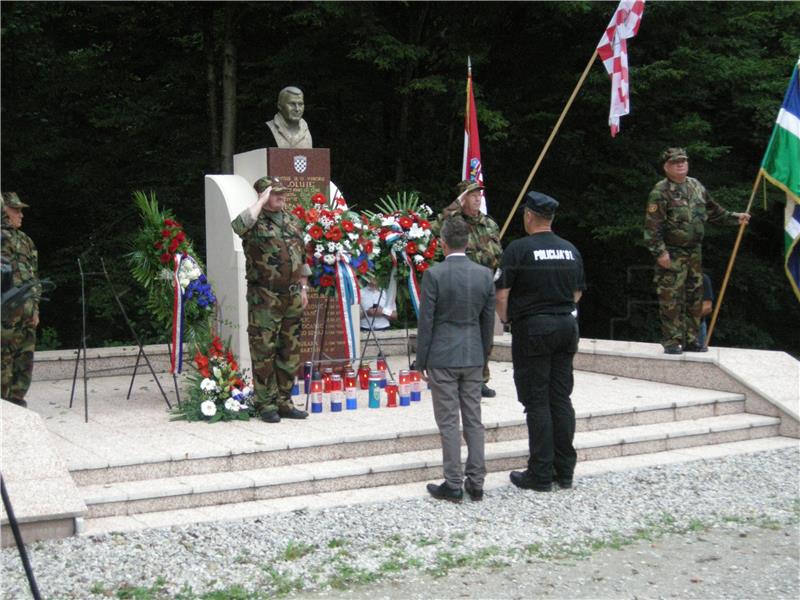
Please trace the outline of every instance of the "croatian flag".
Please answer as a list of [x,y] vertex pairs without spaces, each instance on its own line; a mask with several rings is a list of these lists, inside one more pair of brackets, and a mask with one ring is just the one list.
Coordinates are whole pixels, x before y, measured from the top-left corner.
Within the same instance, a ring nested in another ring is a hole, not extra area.
[[769,144],[762,161],[760,172],[772,183],[786,192],[786,203],[784,237],[785,242],[784,265],[786,274],[796,296],[800,301],[800,233],[800,81],[798,77],[799,60],[796,64],[782,105],[779,111]]
[[[468,56],[468,72],[466,94],[466,100],[464,142],[464,146],[462,166],[462,180],[475,181],[484,186],[478,130],[478,123],[472,83],[471,61]],[[488,213],[484,191],[481,191],[481,205],[480,209],[483,214]]]
[[613,138],[619,130],[621,116],[629,114],[630,110],[628,63],[627,50],[627,39],[634,37],[637,33],[643,14],[645,0],[622,0],[612,18],[597,47],[598,54],[611,78],[611,94],[609,118],[609,124]]

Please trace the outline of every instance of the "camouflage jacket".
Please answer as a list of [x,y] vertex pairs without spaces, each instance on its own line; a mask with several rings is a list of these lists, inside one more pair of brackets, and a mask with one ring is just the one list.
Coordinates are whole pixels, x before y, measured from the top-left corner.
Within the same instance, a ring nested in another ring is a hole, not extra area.
[[646,244],[655,259],[665,253],[668,247],[691,248],[701,246],[704,234],[704,225],[706,221],[723,225],[738,225],[738,219],[714,201],[700,182],[688,176],[685,182],[677,183],[665,178],[658,182],[650,193],[645,217],[644,238]]
[[[37,279],[38,265],[38,254],[35,245],[29,236],[19,229],[12,228],[3,213],[1,251],[3,262],[10,264],[12,268],[12,285],[17,287]],[[41,294],[41,285],[32,286],[32,297],[27,300],[20,311],[13,315],[3,315],[3,324],[7,326],[13,326],[29,320],[38,312],[39,298]]]
[[[436,220],[432,223],[431,228],[436,237],[440,237],[442,227],[446,218],[457,215],[462,216],[469,226],[470,230],[466,254],[473,261],[494,271],[498,268],[503,251],[499,235],[499,226],[489,217],[481,213],[475,217],[471,217],[464,214],[460,203],[456,200],[444,209]],[[437,259],[441,258],[437,253]]]
[[306,254],[303,239],[303,232],[292,215],[286,211],[276,212],[262,211],[257,219],[253,220],[247,208],[231,223],[234,232],[241,237],[246,261],[246,278],[251,287],[264,287],[276,292],[285,292],[291,284],[297,283],[301,278],[310,275],[310,269],[306,262]]

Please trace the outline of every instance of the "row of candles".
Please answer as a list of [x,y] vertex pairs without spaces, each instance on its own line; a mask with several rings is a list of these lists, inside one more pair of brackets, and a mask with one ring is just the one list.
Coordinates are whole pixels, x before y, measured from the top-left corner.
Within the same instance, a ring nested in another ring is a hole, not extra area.
[[[335,373],[332,367],[325,368],[322,372],[314,370],[312,362],[305,362],[303,369],[303,393],[309,397],[312,413],[322,413],[325,405],[329,404],[330,412],[340,412],[344,409],[355,411],[358,407],[358,389],[368,391],[368,408],[382,408],[382,392],[386,394],[386,402],[383,406],[389,408],[410,406],[411,402],[420,401],[424,385],[418,371],[413,369],[399,370],[397,382],[388,380],[385,359],[378,359],[376,369],[371,369],[369,363],[363,365],[356,371],[347,367],[341,374]],[[296,376],[292,396],[300,395],[300,386]]]

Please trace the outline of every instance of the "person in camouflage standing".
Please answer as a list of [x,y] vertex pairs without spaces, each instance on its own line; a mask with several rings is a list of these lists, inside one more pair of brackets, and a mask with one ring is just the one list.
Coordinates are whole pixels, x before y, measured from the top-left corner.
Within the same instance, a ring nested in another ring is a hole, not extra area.
[[654,280],[659,301],[664,351],[668,354],[680,354],[684,351],[704,352],[708,349],[697,342],[702,312],[703,287],[701,251],[705,221],[730,226],[749,222],[750,215],[746,213],[731,213],[716,203],[698,180],[688,176],[688,155],[684,149],[672,147],[662,152],[661,159],[666,177],[656,184],[649,195],[645,219],[644,240],[656,263]]
[[233,230],[242,240],[246,263],[248,315],[248,333],[253,370],[254,387],[256,398],[254,404],[263,422],[278,423],[282,418],[305,419],[308,413],[295,407],[291,399],[291,387],[300,362],[300,346],[299,342],[302,313],[307,304],[307,278],[311,273],[307,264],[302,230],[295,223],[295,219],[285,208],[287,188],[276,178],[264,177],[255,182],[254,187],[259,196],[257,202],[243,211],[232,223]]
[[[458,198],[443,210],[432,226],[433,233],[439,238],[442,226],[447,218],[453,216],[462,216],[469,227],[469,236],[466,251],[467,256],[474,262],[489,268],[494,274],[499,266],[503,251],[500,241],[499,228],[495,221],[480,211],[483,186],[474,181],[461,181],[457,187]],[[488,359],[483,372],[484,381],[481,391],[482,397],[494,397],[497,393],[487,385],[490,378]],[[488,353],[491,354],[491,346]]]
[[[36,331],[39,321],[39,297],[42,290],[38,284],[31,288],[32,292],[31,296],[19,310],[9,313],[4,309],[2,315],[2,398],[23,407],[27,406],[25,396],[30,386],[33,368],[33,359],[36,341]],[[29,206],[20,200],[16,192],[2,192],[2,262],[11,265],[12,277],[12,286],[19,287],[37,279],[38,261],[38,254],[32,239],[21,231],[23,216],[22,210]]]

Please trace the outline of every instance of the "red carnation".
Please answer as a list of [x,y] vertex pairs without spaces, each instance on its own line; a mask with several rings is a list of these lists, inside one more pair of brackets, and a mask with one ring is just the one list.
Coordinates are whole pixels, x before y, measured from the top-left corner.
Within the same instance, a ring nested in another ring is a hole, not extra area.
[[433,259],[435,255],[435,247],[431,245],[427,248],[425,252],[423,252],[423,256],[428,259]]
[[412,219],[406,216],[403,216],[398,219],[399,224],[400,224],[403,229],[408,229],[412,226],[413,222]]
[[416,265],[416,269],[418,272],[422,272],[426,271],[429,267],[429,264],[425,262],[421,262]]
[[308,231],[309,235],[315,240],[319,240],[323,234],[323,229],[318,225],[313,225]]
[[182,231],[181,231],[177,234],[176,239],[177,239],[179,243],[181,243],[185,241],[186,237],[185,233]]
[[153,244],[156,249],[162,249],[163,247],[163,246],[162,242],[158,241]]
[[166,252],[162,254],[161,253],[160,260],[162,263],[166,264],[170,262],[172,258],[172,255]]
[[364,245],[364,249],[367,254],[371,254],[372,253],[374,248],[372,240],[368,240]]
[[163,238],[168,238],[172,235],[171,234],[170,230],[166,229],[165,229],[161,231],[161,234]]
[[327,275],[322,275],[320,278],[320,285],[323,287],[328,287],[333,286],[335,281],[333,277],[330,275],[325,274]]
[[305,218],[306,222],[310,224],[311,223],[316,221],[319,217],[319,212],[315,209],[311,209],[307,210],[305,214]]
[[426,220],[421,220],[420,223],[420,227],[425,230],[431,229],[430,228],[430,223]]
[[344,197],[339,197],[337,200],[337,204],[340,206],[346,206],[347,204],[347,203]]
[[292,214],[296,216],[296,217],[300,219],[304,219],[305,217],[305,212],[302,206],[297,206],[292,210]]
[[179,241],[175,237],[170,243],[169,247],[168,249],[170,253],[175,253],[178,248],[179,244]]
[[168,218],[164,220],[164,224],[168,226],[175,226],[175,224],[176,224],[174,220]]
[[416,243],[415,242],[409,241],[406,246],[406,250],[409,255],[413,255],[417,253],[418,252],[418,248]]
[[342,229],[346,232],[350,233],[354,231],[354,225],[351,221],[343,220],[341,224]]
[[325,235],[326,238],[332,241],[337,242],[341,240],[343,235],[341,229],[336,227],[329,230]]
[[318,193],[313,195],[311,199],[314,204],[325,204],[327,201],[326,197],[321,193]]
[[366,274],[367,273],[369,268],[366,260],[360,263],[358,267],[358,272],[362,274]]

